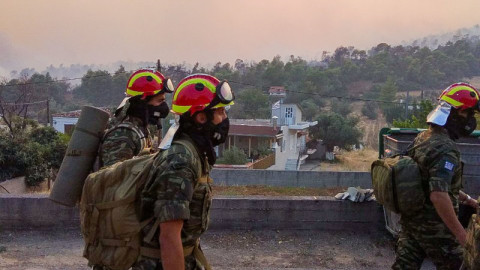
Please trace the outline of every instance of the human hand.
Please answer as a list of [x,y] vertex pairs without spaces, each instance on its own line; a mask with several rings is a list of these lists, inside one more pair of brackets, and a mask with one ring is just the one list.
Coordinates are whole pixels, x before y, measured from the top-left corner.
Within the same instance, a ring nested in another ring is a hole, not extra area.
[[466,200],[465,203],[467,205],[476,209],[480,208],[479,207],[479,205],[478,201],[472,198],[470,198]]
[[462,247],[465,247],[466,241],[467,239],[467,235],[465,230],[463,230],[457,235],[456,236],[457,240]]

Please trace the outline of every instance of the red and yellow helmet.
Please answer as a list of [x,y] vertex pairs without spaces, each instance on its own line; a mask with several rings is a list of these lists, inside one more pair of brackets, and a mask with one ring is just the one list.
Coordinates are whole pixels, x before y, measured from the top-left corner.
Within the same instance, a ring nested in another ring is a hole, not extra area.
[[234,96],[233,92],[228,82],[219,80],[213,76],[205,74],[193,74],[180,81],[173,96],[172,107],[172,111],[177,114],[181,115],[188,112],[192,115],[205,109],[223,107],[228,106],[233,104]]
[[458,110],[464,110],[472,108],[478,109],[478,106],[480,98],[479,92],[471,85],[467,83],[459,82],[461,83],[456,83],[451,85],[444,90],[440,96],[438,100],[444,101],[451,105],[454,108]]
[[126,94],[131,97],[140,95],[144,98],[164,92],[171,93],[174,91],[174,87],[172,81],[159,72],[153,69],[140,69],[133,73],[128,80],[127,85]]

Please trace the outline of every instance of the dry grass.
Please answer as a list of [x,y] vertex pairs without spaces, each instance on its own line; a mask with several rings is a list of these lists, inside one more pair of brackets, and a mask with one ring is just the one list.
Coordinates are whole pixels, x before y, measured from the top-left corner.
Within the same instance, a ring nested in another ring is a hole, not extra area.
[[378,158],[378,151],[370,148],[356,151],[342,151],[336,154],[336,162],[322,162],[319,169],[323,171],[366,171],[364,172],[370,171],[371,163]]
[[364,150],[352,151],[342,151],[340,154],[336,155],[336,157],[341,165],[345,171],[370,171],[371,163],[378,158],[378,151],[371,149],[362,149]]

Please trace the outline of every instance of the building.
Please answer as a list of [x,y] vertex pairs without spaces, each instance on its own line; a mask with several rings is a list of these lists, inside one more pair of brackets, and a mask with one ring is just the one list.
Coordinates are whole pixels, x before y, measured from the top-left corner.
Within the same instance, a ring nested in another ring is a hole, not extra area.
[[306,122],[302,121],[302,112],[300,108],[297,104],[284,104],[281,100],[272,105],[272,118],[277,119],[278,123],[281,128],[282,137],[280,143],[275,146],[275,165],[268,169],[283,170],[298,170],[301,164],[303,164],[305,160],[312,151],[309,152],[306,145],[308,133],[308,128],[317,124],[317,121],[313,122]]
[[229,135],[225,144],[219,146],[217,154],[222,157],[222,152],[234,146],[245,151],[248,157],[252,159],[256,159],[255,153],[256,149],[266,148],[271,149],[275,154],[275,164],[268,169],[283,170],[298,170],[300,166],[305,160],[312,151],[307,151],[307,146],[308,128],[317,124],[317,122],[306,122],[302,121],[302,112],[299,106],[295,104],[285,104],[279,101],[272,105],[272,119],[259,119],[255,120],[249,119],[230,119],[230,124]]
[[270,120],[266,119],[255,120],[251,119],[230,119],[229,135],[225,143],[219,146],[218,151],[218,155],[221,156],[224,150],[229,149],[234,146],[243,150],[244,150],[248,157],[252,159],[257,159],[258,157],[256,150],[261,149],[273,149],[274,145],[278,144],[282,136],[280,129],[277,125]]
[[75,127],[76,123],[77,123],[81,113],[81,110],[77,110],[75,111],[52,114],[52,120],[53,128],[59,132],[70,135],[72,135],[74,127]]
[[282,86],[271,86],[269,89],[269,96],[273,97],[284,98],[286,97],[286,89]]
[[[72,135],[75,126],[81,114],[81,110],[78,110],[74,111],[60,113],[52,114],[52,124],[53,128],[59,132],[70,135]],[[103,107],[99,108],[110,113],[110,109]]]

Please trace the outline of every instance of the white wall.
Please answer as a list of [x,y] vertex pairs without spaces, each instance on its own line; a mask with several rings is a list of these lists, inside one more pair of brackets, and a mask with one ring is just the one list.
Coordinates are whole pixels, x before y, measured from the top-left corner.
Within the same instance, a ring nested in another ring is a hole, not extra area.
[[54,129],[58,131],[58,132],[65,133],[65,125],[74,125],[78,122],[78,118],[57,117],[52,117],[54,118],[52,120]]

